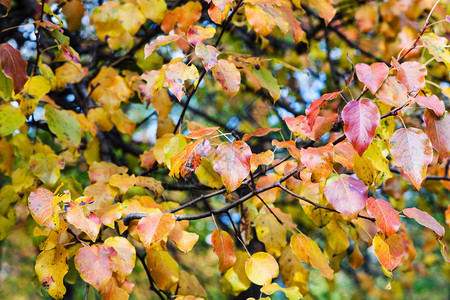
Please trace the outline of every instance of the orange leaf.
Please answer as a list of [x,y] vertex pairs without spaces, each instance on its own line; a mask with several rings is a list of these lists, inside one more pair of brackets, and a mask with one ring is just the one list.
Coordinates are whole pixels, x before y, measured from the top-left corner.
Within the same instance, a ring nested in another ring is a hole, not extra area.
[[145,217],[140,220],[137,227],[137,231],[141,240],[145,246],[150,250],[153,244],[165,238],[170,232],[173,228],[175,224],[175,218],[173,214],[169,214],[167,213],[163,214],[157,213],[153,213]]
[[221,127],[218,126],[216,127],[206,127],[192,131],[190,134],[186,135],[187,138],[194,139],[202,138],[202,137],[210,135],[215,132]]
[[302,163],[306,166],[308,170],[312,172],[311,179],[312,182],[319,182],[329,177],[333,170],[333,162],[334,154],[333,145],[330,143],[325,146],[314,148],[301,149],[300,154]]
[[204,27],[196,25],[195,25],[193,26],[192,26],[187,34],[187,36],[188,40],[191,44],[196,45],[203,43],[203,41],[211,38],[215,35],[216,31],[214,27]]
[[378,233],[373,240],[373,244],[375,253],[378,259],[383,266],[391,272],[400,262],[403,254],[403,246],[401,240],[397,234],[391,236],[385,240],[382,239]]
[[271,128],[263,127],[265,128],[260,128],[256,129],[254,133],[250,134],[244,134],[243,139],[242,139],[244,142],[248,140],[253,137],[261,137],[266,135],[271,132],[275,132],[280,131],[280,128]]
[[113,264],[113,270],[119,281],[121,283],[131,274],[133,269],[135,265],[136,256],[136,252],[135,248],[126,238],[118,236],[113,237],[109,237],[104,241],[103,246],[108,250],[111,260]]
[[229,193],[233,191],[239,187],[244,179],[247,177],[250,171],[251,149],[245,142],[237,141],[231,144],[227,142],[220,144],[215,153],[213,163],[213,169],[221,175],[223,182]]
[[319,115],[320,109],[324,107],[326,103],[325,101],[329,101],[334,99],[339,96],[342,91],[341,89],[341,91],[325,94],[321,97],[311,102],[310,106],[306,109],[305,114],[307,118],[308,124],[312,130],[315,121],[317,116]]
[[240,88],[241,77],[240,73],[234,64],[226,60],[222,59],[212,68],[212,72],[214,77],[222,86],[224,91],[232,97],[234,97],[238,92]]
[[298,160],[301,160],[300,149],[298,149],[294,141],[283,141],[281,142],[277,140],[272,140],[272,145],[276,147],[281,149],[283,148],[287,148],[289,152],[292,156]]
[[93,242],[96,240],[102,223],[100,219],[96,215],[92,213],[86,217],[81,206],[77,202],[70,201],[65,208],[66,210],[66,217],[68,222],[76,227],[76,228],[81,230],[86,233]]
[[52,192],[44,188],[40,188],[34,192],[32,192],[28,198],[28,206],[30,210],[32,216],[37,223],[42,226],[46,226],[50,228],[54,229],[58,228],[59,224],[59,220],[58,213],[60,209],[59,208],[56,201],[54,200]]
[[269,165],[273,162],[274,158],[274,154],[271,150],[267,150],[267,151],[257,154],[252,153],[251,162],[250,160],[251,167],[251,171],[254,172],[260,165],[264,165],[268,166]]
[[201,161],[201,157],[207,157],[211,150],[211,146],[209,140],[199,139],[193,143],[188,145],[179,153],[171,158],[171,169],[169,175],[177,178],[181,175],[186,180],[190,177],[192,173],[196,171],[199,166]]
[[230,236],[227,232],[216,229],[212,234],[211,241],[214,247],[214,253],[218,256],[219,260],[219,270],[222,275],[235,264],[236,258],[234,251],[234,243]]
[[375,199],[371,197],[367,200],[366,206],[368,213],[376,219],[376,223],[379,228],[385,235],[390,236],[396,233],[399,228],[400,224],[399,214],[397,210],[394,209],[390,203],[384,200],[380,199]]

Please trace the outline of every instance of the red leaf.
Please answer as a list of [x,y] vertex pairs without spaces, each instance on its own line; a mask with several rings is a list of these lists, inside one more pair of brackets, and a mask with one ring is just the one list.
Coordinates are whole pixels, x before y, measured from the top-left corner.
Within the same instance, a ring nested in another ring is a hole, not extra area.
[[273,162],[274,158],[274,154],[271,150],[267,150],[267,151],[257,154],[252,153],[251,162],[251,171],[253,172],[261,165],[269,165]]
[[431,141],[433,147],[438,151],[441,161],[447,160],[450,155],[450,117],[448,113],[441,119],[436,118],[433,113],[428,110],[426,110],[423,117],[426,125],[425,132]]
[[336,113],[331,113],[325,117],[319,116],[317,116],[311,132],[310,138],[316,141],[318,141],[320,137],[331,130],[334,122],[338,121],[338,114]]
[[344,130],[346,135],[360,156],[361,156],[369,146],[373,139],[376,129],[380,122],[380,114],[376,105],[369,100],[363,100],[361,101],[351,101],[345,106],[342,112],[342,118],[344,122]]
[[46,226],[53,229],[58,227],[59,223],[59,219],[57,215],[59,208],[56,203],[53,199],[53,193],[47,189],[41,188],[33,192],[32,192],[28,198],[28,205],[32,216],[38,224],[42,226]]
[[370,215],[376,219],[376,223],[379,228],[385,235],[390,236],[396,233],[399,228],[400,224],[399,214],[397,210],[394,209],[390,203],[384,200],[380,199],[375,199],[371,197],[367,201],[366,206],[368,211]]
[[326,103],[325,101],[329,101],[334,99],[339,96],[342,91],[341,89],[341,91],[325,94],[322,97],[311,102],[310,106],[306,109],[305,113],[308,121],[308,124],[312,130],[316,117],[319,115],[320,109],[324,107]]
[[365,186],[363,182],[348,175],[343,174],[332,177],[327,181],[324,192],[329,203],[339,212],[347,216],[356,217],[360,210],[364,208],[366,203],[368,190],[367,186]]
[[175,224],[175,219],[174,215],[166,213],[162,214],[158,213],[153,213],[155,214],[150,214],[140,220],[137,227],[137,231],[142,242],[150,250],[153,244],[165,238],[170,232],[173,228]]
[[23,89],[24,85],[29,78],[26,72],[27,63],[21,56],[20,52],[7,43],[2,43],[0,46],[0,57],[1,67],[6,76],[13,79],[14,89],[16,94],[20,92]]
[[229,193],[233,191],[239,187],[244,179],[248,176],[250,170],[251,150],[249,146],[244,142],[240,141],[237,141],[232,144],[225,142],[219,145],[215,152],[213,163],[214,170],[220,174],[226,188]]
[[97,290],[101,292],[111,277],[112,275],[112,262],[109,256],[109,253],[106,248],[101,245],[96,244],[91,246],[85,246],[79,249],[76,255],[74,260],[76,268],[79,272],[83,280],[88,283],[95,287]]
[[420,105],[425,106],[425,107],[434,111],[438,117],[442,117],[445,111],[445,107],[444,102],[439,99],[436,95],[432,95],[428,97],[424,96],[418,96],[413,99]]
[[376,235],[373,241],[374,250],[377,257],[381,264],[387,269],[391,271],[399,264],[403,255],[403,246],[400,238],[396,233],[385,240],[380,237],[380,235]]
[[437,222],[433,217],[426,212],[420,210],[414,207],[410,208],[407,208],[402,211],[404,215],[408,217],[409,218],[415,219],[418,223],[434,231],[438,236],[443,237],[445,233],[445,231],[444,227]]
[[261,137],[266,135],[270,133],[271,132],[275,132],[280,131],[280,128],[271,128],[263,127],[265,128],[260,128],[256,129],[254,133],[250,134],[244,134],[243,139],[242,139],[244,142],[248,140],[253,137]]
[[214,253],[218,256],[219,260],[219,270],[222,275],[235,264],[236,258],[234,251],[234,243],[230,236],[227,232],[216,229],[212,234],[211,241],[214,247]]
[[214,77],[222,86],[224,91],[232,97],[234,97],[238,92],[240,88],[241,77],[240,73],[234,64],[226,60],[222,59],[212,68],[212,72]]
[[363,82],[374,95],[380,87],[387,76],[389,72],[388,66],[384,63],[375,63],[369,66],[369,65],[362,63],[358,63],[355,67],[357,76],[360,81]]
[[393,164],[401,169],[409,178],[411,182],[417,190],[419,190],[425,177],[427,167],[432,161],[433,157],[433,153],[430,139],[426,136],[424,132],[416,128],[410,128],[406,129],[403,128],[396,130],[390,139],[390,150],[393,160]]
[[209,140],[199,139],[194,142],[195,143],[190,144],[184,148],[181,152],[171,158],[171,170],[169,174],[170,176],[178,178],[180,174],[186,180],[190,177],[192,173],[196,171],[199,166],[201,161],[201,157],[205,157],[209,154],[211,150],[211,146]]
[[300,153],[302,162],[308,170],[312,172],[311,179],[312,182],[319,182],[329,177],[333,170],[333,159],[334,155],[333,146],[331,143],[325,146],[314,148],[301,149]]

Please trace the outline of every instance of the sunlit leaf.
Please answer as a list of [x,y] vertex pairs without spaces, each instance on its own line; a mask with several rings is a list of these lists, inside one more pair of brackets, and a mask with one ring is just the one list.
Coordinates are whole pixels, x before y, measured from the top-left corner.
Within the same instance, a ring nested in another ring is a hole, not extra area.
[[439,99],[436,95],[432,95],[428,97],[426,96],[418,96],[413,99],[420,105],[425,106],[425,107],[434,111],[438,117],[442,117],[445,111],[445,107],[444,102]]
[[241,77],[240,73],[234,64],[224,59],[220,59],[216,65],[212,68],[212,72],[214,77],[222,86],[224,91],[232,97],[234,97],[238,92],[240,88]]
[[445,63],[448,69],[450,69],[450,52],[447,47],[447,38],[438,36],[433,33],[426,33],[421,36],[421,40],[430,53],[435,57],[436,61]]
[[233,241],[227,232],[216,229],[212,234],[211,241],[214,247],[214,251],[219,259],[219,270],[222,275],[235,264],[236,258],[234,251],[234,243]]
[[384,200],[380,199],[375,199],[371,197],[367,201],[367,205],[366,203],[368,213],[376,219],[376,223],[380,230],[389,237],[390,236],[396,233],[400,226],[400,222],[399,215],[398,211],[394,209],[390,203]]
[[173,228],[175,224],[175,219],[174,215],[170,214],[153,213],[141,219],[138,224],[137,231],[144,245],[150,250],[154,243],[159,241],[165,238],[170,232]]
[[203,43],[203,41],[211,38],[215,35],[216,31],[214,27],[202,27],[197,25],[193,25],[195,26],[192,26],[187,34],[187,38],[190,43],[194,45],[198,45],[202,43]]
[[256,233],[259,240],[264,243],[267,252],[275,257],[280,257],[282,249],[286,246],[286,235],[287,231],[285,227],[279,223],[277,219],[271,214],[267,213],[258,217],[255,227]]
[[354,217],[358,214],[359,211],[365,207],[367,198],[368,188],[359,180],[347,175],[343,174],[333,176],[328,180],[324,191],[327,199],[336,210],[347,216]]
[[81,128],[75,114],[70,113],[70,111],[64,110],[57,110],[53,108],[49,105],[44,106],[45,112],[45,116],[47,120],[50,131],[54,133],[60,141],[70,146],[76,147],[80,144],[81,140]]
[[198,82],[199,78],[199,74],[197,68],[193,65],[189,66],[182,62],[178,62],[170,65],[165,72],[165,82],[167,83],[169,91],[175,95],[180,102],[187,92],[186,90],[185,81],[189,80],[192,81],[194,86],[196,86]]
[[419,191],[426,174],[427,166],[432,162],[432,150],[431,141],[423,131],[417,128],[410,128],[406,129],[402,128],[395,131],[393,135],[389,141],[390,145],[389,149],[393,159],[393,164],[401,169],[409,178],[414,187]]
[[280,291],[284,293],[289,300],[294,300],[302,298],[302,294],[299,292],[299,288],[297,287],[282,288],[276,283],[273,283],[265,285],[261,288],[261,292],[265,294],[271,295],[277,291]]
[[242,139],[244,142],[252,138],[253,137],[261,137],[266,135],[270,133],[271,132],[277,132],[281,130],[278,128],[271,128],[263,127],[265,128],[260,128],[256,129],[254,133],[250,134],[244,134],[243,139]]
[[271,283],[272,279],[277,277],[279,273],[279,267],[277,261],[270,254],[263,252],[259,252],[254,254],[248,258],[245,264],[245,271],[249,279],[254,283],[258,285],[262,285]]
[[406,208],[402,211],[404,215],[415,220],[420,224],[434,231],[438,236],[443,237],[445,233],[445,231],[444,227],[437,222],[433,217],[426,212],[420,210],[414,207],[410,207],[412,208]]
[[179,267],[177,262],[170,255],[167,251],[152,249],[147,251],[146,260],[146,264],[152,277],[155,282],[156,286],[160,288],[165,291],[169,290],[170,288],[178,282],[179,278]]
[[431,141],[433,148],[437,150],[441,161],[445,161],[450,155],[450,117],[447,112],[444,117],[440,119],[435,116],[428,110],[426,110],[423,116],[426,125],[425,132]]
[[12,134],[24,124],[26,120],[25,116],[22,114],[21,110],[16,108],[9,104],[2,104],[0,107],[0,136],[6,136]]
[[200,42],[196,45],[195,49],[195,53],[202,61],[204,65],[206,71],[208,71],[216,65],[217,65],[218,61],[217,57],[222,53],[214,47],[210,45],[206,45]]
[[330,143],[325,146],[314,148],[301,149],[300,154],[302,163],[306,166],[308,170],[312,172],[311,179],[312,182],[319,182],[329,177],[333,170],[333,160],[334,156],[333,145]]
[[135,248],[126,238],[118,236],[113,237],[109,237],[104,241],[103,246],[108,250],[111,260],[113,264],[114,271],[120,283],[124,281],[131,273],[135,265],[136,256],[136,252]]
[[363,82],[372,93],[375,94],[382,84],[386,78],[389,72],[388,66],[384,63],[374,63],[370,66],[366,64],[362,63],[358,63],[355,67],[358,78],[361,82]]
[[109,252],[104,246],[96,244],[96,245],[89,246],[87,245],[79,249],[75,257],[75,265],[80,274],[81,278],[86,282],[90,284],[94,287],[99,291],[102,291],[110,279],[112,275],[112,262],[109,256]]
[[310,127],[312,129],[318,115],[319,115],[320,109],[324,107],[328,101],[332,100],[339,96],[342,91],[341,89],[341,91],[325,94],[321,97],[311,102],[310,106],[306,109],[305,114],[306,115],[308,124]]
[[64,247],[60,245],[56,245],[56,247],[52,249],[43,251],[37,256],[36,261],[35,270],[40,282],[47,291],[52,298],[56,299],[62,299],[66,293],[66,289],[63,281],[64,277],[68,271],[67,259],[68,253]]
[[240,186],[242,182],[248,175],[250,171],[251,149],[245,142],[239,141],[232,143],[233,144],[225,142],[219,145],[215,152],[213,164],[214,170],[218,172],[222,177],[223,182],[228,192],[232,192]]
[[375,254],[380,262],[387,270],[391,271],[400,263],[403,253],[403,247],[400,239],[398,235],[394,234],[385,240],[384,241],[378,233],[373,240],[373,245]]
[[369,100],[363,100],[361,101],[352,101],[347,104],[342,111],[342,118],[344,122],[344,130],[346,135],[360,156],[361,156],[371,143],[375,134],[375,131],[380,122],[380,115],[377,106]]
[[258,166],[263,165],[269,166],[273,161],[274,159],[274,154],[271,150],[267,150],[267,151],[257,154],[252,153],[252,156],[250,161],[251,167],[251,172],[255,172],[258,167]]

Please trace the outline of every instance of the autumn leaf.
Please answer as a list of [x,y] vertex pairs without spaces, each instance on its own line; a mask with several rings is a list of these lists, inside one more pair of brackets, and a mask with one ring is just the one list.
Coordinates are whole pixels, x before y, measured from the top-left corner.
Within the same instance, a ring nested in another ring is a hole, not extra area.
[[131,274],[133,269],[135,265],[136,256],[136,252],[135,248],[126,238],[118,236],[113,237],[109,237],[104,241],[103,246],[109,253],[114,269],[115,274],[119,282],[121,283]]
[[75,114],[70,113],[69,111],[63,110],[57,110],[53,108],[49,105],[44,106],[45,112],[45,116],[47,120],[50,131],[55,134],[60,141],[70,146],[76,147],[80,144],[81,140],[81,127]]
[[195,49],[195,53],[202,61],[204,65],[206,71],[208,71],[218,64],[218,60],[217,58],[221,53],[220,51],[215,48],[215,47],[210,45],[206,45],[200,42],[196,45]]
[[342,111],[342,118],[344,122],[344,132],[360,156],[364,153],[372,141],[375,134],[375,131],[380,122],[380,114],[376,105],[369,100],[363,100],[361,101],[352,101],[346,104],[346,105]]
[[272,279],[277,277],[279,273],[279,267],[277,261],[270,254],[263,252],[259,252],[254,254],[248,258],[245,264],[245,271],[249,279],[254,283],[258,285],[262,285],[271,283]]
[[163,35],[159,36],[153,41],[145,45],[144,52],[145,50],[145,58],[146,58],[152,54],[154,50],[162,46],[166,45],[170,43],[178,40],[181,36],[179,35],[169,34],[171,35]]
[[445,107],[444,102],[439,99],[436,95],[432,95],[428,97],[426,96],[416,96],[414,99],[418,104],[424,106],[429,109],[433,110],[438,117],[442,117],[445,112]]
[[299,292],[299,288],[295,286],[296,287],[287,287],[283,288],[281,287],[276,283],[270,283],[272,284],[268,284],[264,285],[261,289],[261,292],[265,294],[271,295],[277,291],[280,291],[284,293],[289,300],[294,300],[302,298],[302,294]]
[[67,272],[69,268],[67,264],[68,252],[64,247],[58,244],[55,248],[43,251],[37,256],[36,261],[35,270],[40,282],[47,291],[52,298],[56,299],[62,299],[66,292],[63,279]]
[[394,76],[389,76],[387,79],[378,91],[376,95],[378,98],[380,100],[386,104],[397,107],[402,105],[408,101],[408,96],[406,87],[402,84],[398,82]]
[[355,67],[357,76],[359,80],[364,83],[374,96],[386,78],[389,72],[388,66],[384,63],[374,63],[370,66],[366,64],[362,63],[358,63]]
[[227,232],[216,229],[213,233],[211,237],[211,241],[213,245],[215,254],[219,257],[219,270],[222,275],[235,264],[236,258],[234,251],[234,243],[233,241]]
[[407,89],[409,94],[416,95],[421,89],[425,87],[425,78],[427,74],[427,70],[425,66],[418,62],[414,61],[410,61],[399,64],[397,60],[393,57],[393,63],[397,71],[397,75],[396,76],[398,81],[402,83]]
[[251,172],[255,172],[257,168],[261,165],[265,165],[267,166],[271,164],[273,162],[274,158],[274,154],[271,150],[267,150],[267,151],[257,154],[252,153],[252,156],[250,162],[251,168]]
[[37,223],[42,226],[46,226],[53,229],[57,229],[59,225],[59,217],[58,215],[60,210],[58,206],[59,199],[53,197],[53,192],[43,188],[41,188],[33,192],[32,192],[28,198],[28,206],[30,210],[31,214],[36,222]]
[[433,56],[435,57],[436,61],[445,63],[448,69],[450,69],[450,52],[447,48],[447,38],[438,36],[433,33],[425,33],[420,38],[424,45]]
[[244,179],[247,177],[250,171],[251,149],[245,142],[237,141],[232,143],[225,142],[219,145],[215,152],[213,163],[214,170],[218,172],[221,175],[223,182],[229,193],[233,191],[239,187]]
[[384,200],[380,199],[375,199],[371,197],[367,201],[366,207],[369,214],[376,219],[376,224],[384,234],[388,237],[396,233],[400,226],[400,222],[399,215],[398,211],[394,209],[390,203]]
[[192,81],[194,86],[198,85],[199,75],[197,68],[193,65],[189,66],[181,62],[177,62],[173,64],[170,64],[165,73],[165,82],[168,86],[168,88],[176,97],[180,102],[186,93],[185,81],[189,80]]
[[267,252],[275,257],[280,257],[282,249],[286,246],[286,235],[287,231],[285,227],[279,223],[277,219],[271,214],[267,213],[258,217],[256,221],[255,228],[258,239],[259,240],[264,243]]
[[432,148],[430,140],[423,131],[417,128],[410,128],[406,129],[402,128],[395,131],[393,135],[389,141],[390,147],[389,149],[393,159],[393,164],[401,169],[409,178],[414,187],[419,190],[425,177],[427,166],[432,162]]
[[202,27],[197,25],[193,25],[190,29],[187,34],[187,38],[190,43],[196,46],[203,43],[203,41],[211,38],[215,35],[216,31],[214,27]]
[[418,223],[434,231],[438,236],[442,238],[445,234],[445,230],[443,226],[438,223],[435,219],[426,212],[420,210],[414,207],[410,208],[406,208],[402,210],[403,214],[409,218],[416,220]]
[[194,139],[198,139],[207,136],[211,135],[211,134],[216,132],[220,127],[216,126],[218,127],[206,127],[192,131],[190,134],[186,135],[187,138]]
[[380,262],[387,270],[392,271],[400,262],[403,255],[403,246],[399,237],[397,234],[394,234],[385,240],[384,241],[378,233],[373,240],[373,245],[376,256]]
[[195,143],[190,144],[184,148],[181,152],[171,158],[171,170],[169,174],[170,176],[178,178],[180,176],[186,180],[190,177],[192,173],[196,171],[200,164],[201,157],[207,157],[211,150],[211,146],[209,140],[199,139],[194,142]]
[[312,129],[318,115],[319,115],[320,109],[324,107],[328,101],[332,100],[339,96],[342,91],[341,89],[341,91],[325,94],[321,97],[311,102],[310,106],[306,109],[305,113],[309,127]]
[[172,258],[168,252],[163,250],[152,249],[147,251],[146,258],[146,264],[152,277],[154,279],[156,286],[165,291],[169,290],[173,286],[178,282],[180,274],[178,263]]
[[305,165],[308,170],[312,172],[311,179],[312,182],[319,182],[324,179],[328,178],[331,174],[333,170],[333,160],[334,156],[333,145],[330,143],[325,146],[314,148],[301,149],[300,154],[302,163]]
[[95,214],[91,214],[86,217],[81,206],[77,203],[73,202],[69,202],[65,208],[66,212],[67,221],[78,229],[79,229],[86,233],[93,242],[95,242],[100,229],[102,222]]
[[312,133],[311,129],[309,126],[307,118],[303,115],[300,115],[296,117],[284,117],[283,119],[291,132],[293,132],[297,136],[304,139],[308,137],[311,137]]
[[20,92],[23,88],[29,77],[26,72],[27,63],[22,57],[20,51],[13,48],[10,44],[6,43],[2,43],[0,46],[0,60],[2,72],[8,77],[13,79],[14,89],[16,94]]
[[366,204],[368,189],[361,181],[348,175],[343,174],[333,176],[328,180],[324,191],[327,199],[332,206],[338,211],[343,214],[350,217],[354,217],[358,214],[360,210],[364,208]]
[[212,68],[212,72],[214,77],[222,86],[224,91],[229,94],[231,98],[235,96],[238,92],[240,88],[241,77],[240,73],[234,64],[224,59],[220,59],[216,65]]
[[266,135],[270,133],[271,132],[276,132],[280,131],[280,128],[273,128],[263,127],[265,128],[260,128],[256,129],[254,133],[248,134],[244,134],[243,139],[241,139],[245,142],[253,137],[261,137]]
[[141,240],[146,247],[150,250],[154,243],[159,241],[165,238],[170,232],[173,228],[175,224],[175,219],[174,215],[170,214],[153,213],[141,219],[140,219],[137,227],[137,231]]
[[82,279],[86,282],[90,284],[94,287],[101,292],[106,285],[110,279],[112,275],[112,262],[110,258],[108,250],[102,245],[94,244],[96,245],[89,246],[87,245],[79,249],[76,255],[74,260],[76,269],[78,270]]
[[441,161],[445,161],[450,155],[450,117],[448,113],[445,114],[443,118],[439,119],[432,113],[427,109],[424,114],[423,117],[426,125],[425,132],[431,141],[433,148],[437,150]]
[[25,116],[22,114],[21,110],[16,108],[9,104],[2,104],[0,107],[0,136],[6,136],[12,134],[24,124],[26,120]]
[[192,249],[198,240],[199,239],[199,235],[193,232],[189,232],[184,230],[180,227],[179,222],[177,222],[174,227],[174,228],[170,233],[169,237],[176,243],[178,248],[185,253],[187,253],[192,250]]

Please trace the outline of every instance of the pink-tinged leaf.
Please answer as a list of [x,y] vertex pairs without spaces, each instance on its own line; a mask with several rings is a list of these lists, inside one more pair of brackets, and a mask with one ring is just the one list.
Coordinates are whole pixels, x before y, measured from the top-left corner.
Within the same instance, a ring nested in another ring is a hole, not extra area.
[[216,31],[214,27],[204,27],[196,25],[195,25],[193,26],[192,26],[187,34],[187,36],[188,40],[191,44],[196,45],[203,43],[203,41],[211,38],[215,36]]
[[169,236],[176,243],[178,248],[185,253],[189,252],[193,248],[199,237],[198,234],[195,233],[182,230],[182,227],[178,224],[181,222],[177,222],[174,228],[171,232]]
[[59,224],[59,218],[58,216],[59,208],[56,201],[54,201],[52,192],[43,188],[41,188],[33,192],[32,192],[28,198],[28,206],[30,210],[32,216],[37,223],[42,226],[46,226],[53,229],[57,228]]
[[190,134],[186,135],[186,137],[192,139],[196,139],[201,138],[205,136],[211,135],[211,134],[216,132],[220,127],[218,126],[216,127],[206,127],[192,131]]
[[363,82],[374,95],[380,87],[387,76],[389,72],[388,66],[384,63],[374,63],[370,66],[366,64],[362,63],[358,63],[355,67],[357,76],[360,81]]
[[89,217],[86,217],[81,206],[77,203],[72,201],[67,204],[66,208],[66,216],[68,223],[72,224],[78,229],[86,233],[93,242],[95,242],[100,229],[102,223],[100,219],[94,214],[90,214]]
[[171,158],[171,169],[169,175],[177,178],[180,176],[186,180],[190,177],[192,173],[196,171],[199,166],[201,161],[201,157],[207,157],[211,150],[211,146],[209,140],[199,139],[193,143],[188,145],[179,153]]
[[14,90],[17,95],[23,88],[25,84],[29,77],[26,72],[27,62],[21,57],[21,53],[17,50],[7,43],[2,43],[0,46],[0,61],[2,70],[4,74],[8,77],[13,79]]
[[99,183],[108,182],[110,178],[113,174],[117,174],[126,173],[128,169],[127,167],[120,167],[112,163],[110,163],[102,161],[103,162],[94,162],[89,169],[89,177],[92,183]]
[[122,203],[119,202],[95,211],[94,212],[96,216],[100,219],[103,224],[109,227],[114,229],[115,228],[114,223],[114,221],[119,220],[122,216]]
[[389,141],[390,145],[390,151],[393,160],[393,164],[401,169],[409,178],[414,187],[419,191],[426,174],[427,166],[432,162],[433,156],[432,146],[430,140],[424,132],[417,128],[410,128],[406,129],[402,128],[395,131]]
[[327,181],[324,192],[329,203],[338,211],[346,216],[356,217],[360,210],[364,208],[366,203],[367,198],[368,188],[363,182],[348,175],[343,174],[341,175],[336,175],[332,177]]
[[419,62],[411,61],[400,64],[398,62],[394,57],[392,62],[397,70],[397,80],[403,84],[411,95],[416,95],[420,89],[425,88],[425,78],[427,74],[427,70],[425,66]]
[[433,147],[439,154],[440,160],[443,161],[447,160],[450,155],[450,117],[448,112],[444,117],[440,119],[435,116],[432,112],[427,109],[424,114],[423,118],[426,125],[425,132],[431,141]]
[[145,80],[146,84],[140,85],[138,86],[139,94],[143,102],[144,101],[151,102],[154,96],[158,94],[158,92],[162,89],[165,77],[163,72],[159,70],[153,70],[151,71],[147,71],[142,74],[140,78]]
[[353,168],[353,156],[357,154],[350,142],[347,139],[342,142],[334,146],[334,153],[335,151],[334,161],[341,164],[341,165],[350,170],[354,169]]
[[[232,0],[212,0],[212,1],[214,5],[218,7],[221,10],[219,11],[224,11],[225,7],[230,4],[231,4]],[[209,2],[210,4],[211,0],[207,0],[208,4]]]
[[389,105],[398,107],[407,102],[408,100],[408,96],[406,87],[402,84],[398,82],[394,76],[389,76],[385,83],[382,86],[376,95],[381,101]]
[[312,133],[307,120],[306,116],[302,115],[300,115],[296,117],[284,117],[283,119],[291,132],[293,132],[297,136],[303,139],[306,139],[306,137],[310,137]]
[[198,83],[199,78],[199,74],[197,68],[193,65],[189,66],[182,62],[178,62],[176,63],[170,64],[165,73],[165,82],[168,86],[169,91],[175,95],[180,102],[186,93],[186,89],[185,82],[187,80],[192,80],[195,87]]
[[313,140],[318,141],[320,137],[327,133],[332,129],[333,125],[333,123],[337,121],[338,119],[338,114],[336,113],[331,113],[325,117],[319,116],[316,117],[311,133],[309,137]]
[[253,172],[261,165],[269,165],[273,162],[274,158],[274,154],[271,150],[267,150],[267,151],[257,154],[252,153],[251,162],[250,160],[251,166],[251,171]]
[[329,177],[333,170],[333,161],[334,155],[333,146],[331,143],[321,147],[315,148],[313,147],[305,149],[301,149],[300,153],[302,162],[308,170],[312,172],[311,179],[312,182],[319,182]]
[[234,97],[238,92],[240,88],[241,77],[240,73],[234,64],[226,60],[222,59],[212,68],[212,72],[214,77],[222,86],[225,92],[231,96],[229,97]]
[[213,233],[211,239],[214,249],[214,253],[218,256],[219,260],[219,270],[222,275],[235,264],[236,258],[234,251],[234,242],[230,236],[227,232],[216,229]]
[[443,237],[445,233],[445,231],[444,227],[437,222],[433,217],[426,212],[425,212],[414,207],[410,208],[406,208],[402,211],[404,215],[415,220],[420,224],[434,231],[438,236]]
[[284,141],[272,140],[272,146],[274,146],[280,149],[286,148],[292,156],[293,157],[297,159],[299,161],[301,160],[300,149],[298,148],[297,147],[294,141],[290,140],[291,141]]
[[379,228],[385,235],[390,236],[396,233],[400,226],[400,222],[399,215],[398,211],[394,209],[390,203],[384,200],[380,199],[375,199],[371,197],[367,200],[366,206],[369,214],[376,219],[376,223]]
[[76,269],[78,270],[82,279],[86,282],[90,284],[94,287],[101,292],[108,282],[112,275],[112,262],[110,258],[108,250],[102,245],[95,244],[91,246],[85,246],[79,249],[75,257],[74,261]]
[[152,54],[154,50],[160,47],[168,44],[172,42],[177,41],[181,36],[179,35],[172,34],[168,35],[165,35],[159,36],[153,41],[145,45],[144,51],[145,57],[146,58]]
[[220,51],[215,48],[215,47],[210,45],[206,45],[202,43],[198,43],[195,48],[195,53],[202,61],[204,65],[206,71],[208,71],[215,66],[218,62],[217,58],[221,53]]
[[250,134],[244,134],[243,139],[244,142],[252,138],[253,137],[261,137],[266,135],[270,133],[271,132],[276,132],[280,131],[280,128],[271,128],[263,127],[265,128],[260,128],[256,129],[254,133]]
[[175,224],[175,218],[173,214],[169,214],[167,213],[163,214],[157,213],[153,213],[155,214],[150,214],[140,220],[137,227],[137,231],[141,240],[145,246],[150,250],[153,244],[154,243],[160,241],[166,237],[170,232],[173,228]]
[[245,142],[237,141],[232,144],[225,142],[219,145],[215,152],[213,163],[213,169],[221,175],[223,182],[229,193],[233,191],[239,187],[244,179],[247,177],[250,171],[250,162],[252,153],[250,147]]
[[425,106],[425,107],[434,111],[438,117],[440,117],[444,114],[445,110],[445,106],[443,101],[441,101],[436,95],[432,95],[428,97],[424,96],[418,96],[413,99],[420,105]]
[[319,115],[320,109],[324,107],[326,103],[325,101],[329,101],[334,99],[339,96],[342,92],[342,90],[338,92],[329,93],[325,94],[321,97],[311,102],[310,106],[306,109],[305,114],[307,118],[308,124],[312,130],[316,117]]
[[112,276],[103,289],[101,295],[102,293],[102,299],[128,299],[133,287],[135,285],[131,283],[126,280],[123,284],[119,283],[118,279],[114,276]]
[[342,112],[342,118],[344,122],[344,130],[346,135],[360,156],[362,156],[365,151],[369,146],[373,139],[376,129],[380,122],[380,114],[377,106],[369,100],[364,100],[360,101],[351,101],[345,106]]
[[380,262],[387,270],[392,271],[400,262],[402,258],[403,254],[403,247],[402,242],[400,238],[396,233],[385,240],[381,239],[380,235],[376,235],[373,241],[373,245],[375,253],[377,257]]
[[121,283],[131,274],[133,269],[135,265],[136,257],[136,252],[135,248],[126,238],[118,236],[110,237],[105,240],[103,244],[105,248],[109,253],[111,260],[113,264],[113,270]]
[[231,3],[227,4],[224,10],[219,10],[221,9],[212,3],[209,8],[208,11],[208,13],[211,19],[214,23],[221,24],[226,19],[231,8]]

